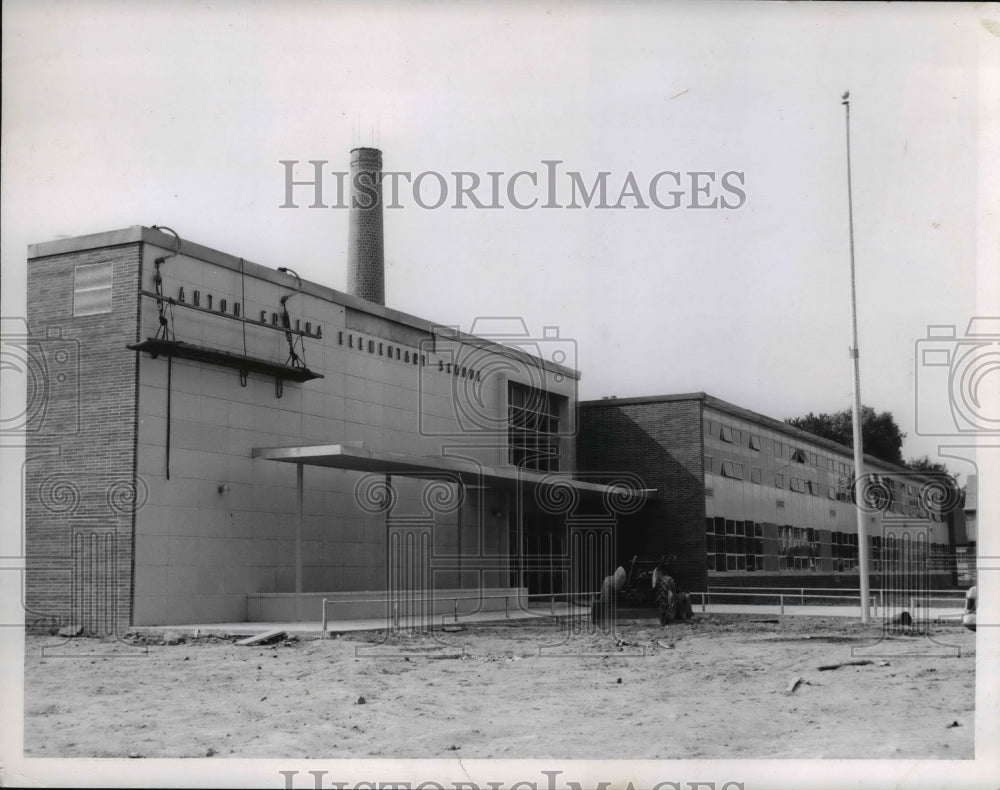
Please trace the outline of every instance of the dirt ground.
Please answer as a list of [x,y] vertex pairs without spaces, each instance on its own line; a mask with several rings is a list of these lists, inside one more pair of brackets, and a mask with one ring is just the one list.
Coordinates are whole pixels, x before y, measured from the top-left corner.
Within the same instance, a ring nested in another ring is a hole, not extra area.
[[[960,628],[941,627],[932,636],[879,639],[882,629],[836,618],[698,615],[692,623],[660,627],[655,620],[626,621],[614,633],[572,632],[552,621],[478,626],[454,633],[344,635],[332,640],[294,640],[267,647],[241,647],[228,640],[207,638],[170,645],[28,636],[25,675],[25,755],[37,757],[341,757],[584,758],[973,758],[975,634]],[[821,665],[862,660],[872,662],[820,672]],[[785,691],[797,676],[803,678],[793,692]]]

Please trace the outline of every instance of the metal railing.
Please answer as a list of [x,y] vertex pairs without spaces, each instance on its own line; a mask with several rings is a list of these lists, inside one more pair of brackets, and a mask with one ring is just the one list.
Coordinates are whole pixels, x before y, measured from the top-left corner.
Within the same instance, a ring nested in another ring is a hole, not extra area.
[[[751,587],[710,587],[704,592],[693,592],[689,595],[699,597],[703,613],[713,597],[764,598],[777,598],[780,612],[784,613],[787,600],[789,607],[796,599],[799,606],[806,606],[806,599],[841,600],[848,601],[853,605],[861,605],[860,591],[841,588],[815,588]],[[928,603],[932,601],[942,601],[954,604],[964,603],[965,591],[941,590],[929,595],[919,595],[909,594],[904,596],[911,610],[915,611],[919,608],[929,608]],[[880,609],[884,611],[888,602],[899,605],[900,591],[885,588],[870,591],[870,603],[876,616]]]

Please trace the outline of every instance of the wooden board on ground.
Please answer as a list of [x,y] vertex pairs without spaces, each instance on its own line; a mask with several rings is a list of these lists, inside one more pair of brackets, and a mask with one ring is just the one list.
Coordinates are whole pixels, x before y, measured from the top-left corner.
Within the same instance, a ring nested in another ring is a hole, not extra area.
[[278,639],[284,636],[286,632],[283,630],[272,630],[265,632],[259,633],[236,642],[237,645],[244,646],[250,646],[264,644]]

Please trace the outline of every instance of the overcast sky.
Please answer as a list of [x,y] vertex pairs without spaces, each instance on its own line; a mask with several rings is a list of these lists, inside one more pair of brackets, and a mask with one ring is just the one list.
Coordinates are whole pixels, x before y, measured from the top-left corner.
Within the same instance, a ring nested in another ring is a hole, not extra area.
[[[12,3],[3,4],[3,314],[21,315],[27,244],[137,224],[170,226],[185,238],[343,290],[346,280],[347,211],[309,208],[309,189],[295,191],[300,209],[279,208],[285,196],[283,161],[328,160],[327,170],[346,170],[351,146],[378,144],[387,170],[479,173],[546,172],[542,160],[561,160],[559,190],[569,189],[565,170],[579,171],[588,185],[605,170],[613,204],[630,171],[643,191],[660,171],[716,173],[707,201],[723,197],[740,208],[694,209],[689,181],[680,208],[599,208],[468,209],[443,208],[423,209],[403,185],[400,209],[386,211],[387,305],[468,330],[477,316],[521,316],[534,334],[551,325],[576,343],[581,398],[703,391],[777,418],[850,407],[851,384],[844,90],[850,89],[863,401],[891,412],[908,434],[904,455],[935,454],[939,439],[917,437],[914,419],[922,380],[914,346],[931,324],[964,325],[982,306],[996,256],[983,225],[992,177],[983,158],[997,133],[996,102],[997,7],[791,4],[434,5],[303,3]],[[720,190],[720,177],[739,171],[745,200]],[[521,200],[547,196],[522,179]]]

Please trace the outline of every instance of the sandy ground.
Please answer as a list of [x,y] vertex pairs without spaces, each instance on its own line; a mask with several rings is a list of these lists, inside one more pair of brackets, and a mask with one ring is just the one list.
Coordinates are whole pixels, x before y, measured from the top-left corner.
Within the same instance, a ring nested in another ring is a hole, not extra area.
[[[271,647],[240,647],[228,640],[204,639],[170,645],[32,636],[27,641],[25,685],[25,755],[40,757],[261,757],[664,758],[973,758],[975,634],[960,628],[939,627],[932,636],[877,640],[882,629],[834,618],[698,615],[693,623],[660,627],[654,620],[626,621],[614,633],[570,632],[555,622],[481,626],[454,633],[388,635],[367,633],[326,640],[291,641]],[[872,663],[819,671],[821,665],[861,659]],[[795,677],[803,679],[793,693],[785,691]]]

